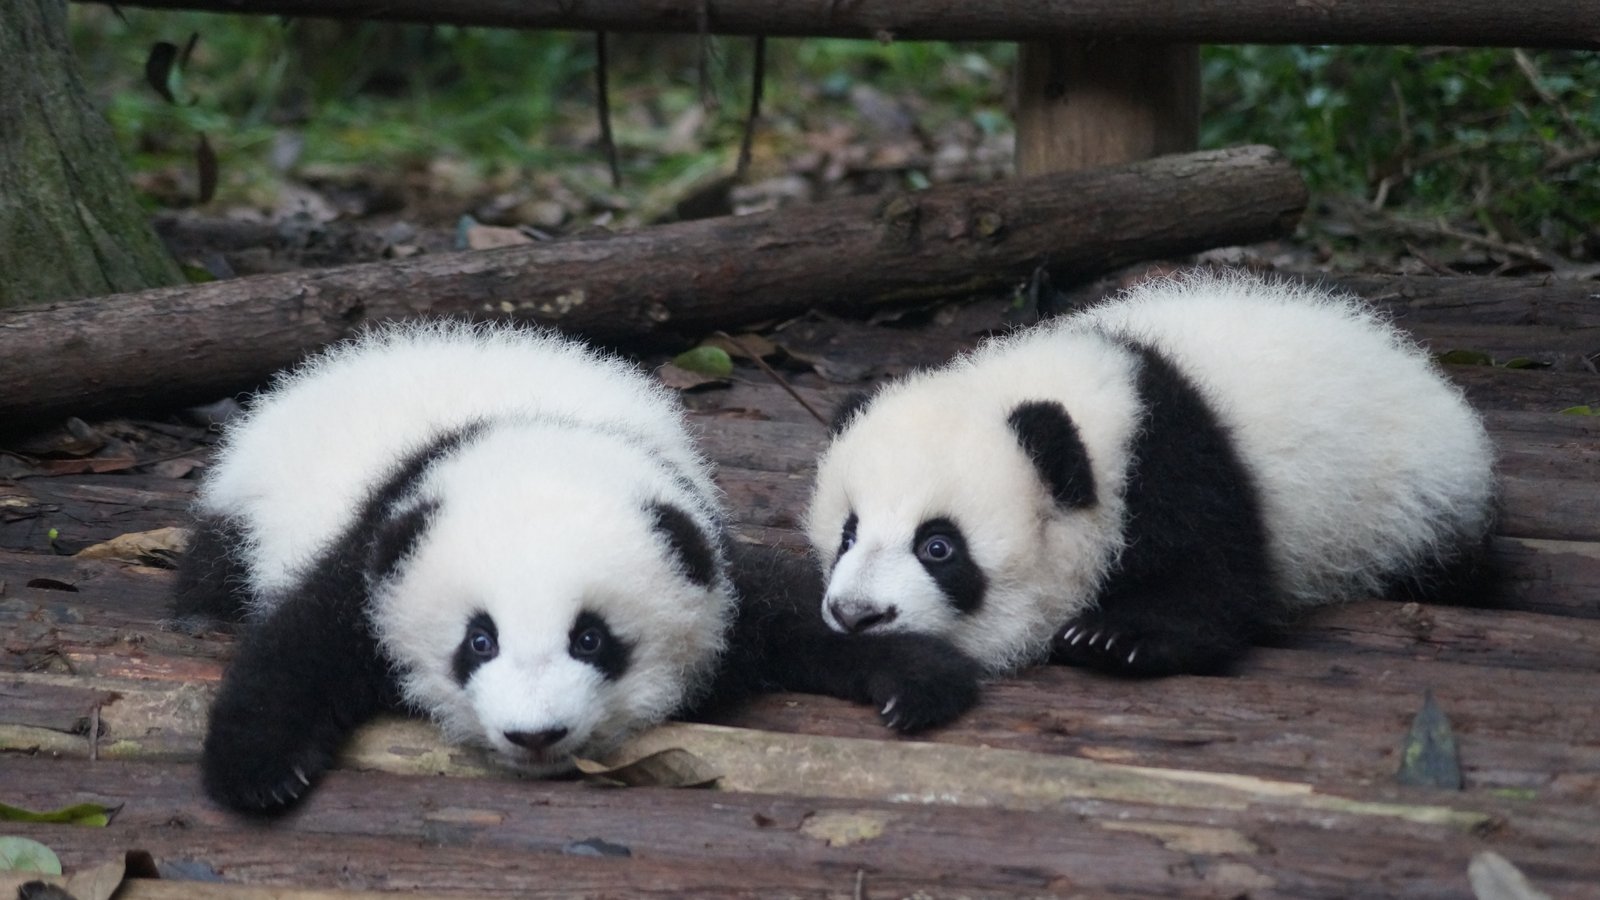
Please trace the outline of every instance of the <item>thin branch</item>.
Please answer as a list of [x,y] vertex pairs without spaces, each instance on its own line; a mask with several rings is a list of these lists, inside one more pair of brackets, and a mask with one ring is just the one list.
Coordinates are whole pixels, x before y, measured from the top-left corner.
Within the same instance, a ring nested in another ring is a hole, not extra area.
[[746,175],[751,161],[753,140],[759,117],[764,85],[766,42],[765,36],[756,36],[754,46],[754,57],[750,105],[741,144],[735,177],[742,180]]
[[770,378],[794,399],[815,419],[827,429],[830,421],[821,414],[807,401],[778,373],[773,369],[756,353],[726,331],[719,330],[713,333],[717,336],[726,340],[750,359]]
[[603,151],[606,155],[614,188],[621,188],[621,178],[618,154],[612,130],[609,103],[607,38],[605,31],[597,31],[596,36],[596,52],[597,56],[596,77],[597,104],[601,134],[600,137]]

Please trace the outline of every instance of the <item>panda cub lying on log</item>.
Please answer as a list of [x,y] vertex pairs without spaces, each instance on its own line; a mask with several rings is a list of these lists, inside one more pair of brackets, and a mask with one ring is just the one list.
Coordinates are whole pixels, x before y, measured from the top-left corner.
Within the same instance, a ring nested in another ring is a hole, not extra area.
[[[732,545],[709,467],[695,448],[674,395],[630,366],[543,330],[432,323],[380,329],[323,353],[279,380],[228,428],[195,504],[195,539],[179,574],[174,610],[181,616],[243,618],[248,625],[211,710],[202,756],[202,782],[212,798],[237,811],[274,814],[293,806],[323,774],[352,730],[382,710],[407,710],[430,716],[453,741],[486,747],[497,761],[538,776],[568,770],[574,756],[598,756],[637,730],[675,714],[705,711],[763,689],[805,690],[879,703],[912,693],[933,719],[948,719],[975,699],[977,669],[938,639],[916,634],[845,639],[826,628],[816,610],[822,587],[814,569],[797,573],[778,555]],[[839,669],[819,672],[812,662],[831,653]]]
[[890,383],[839,412],[834,439],[820,460],[806,528],[827,583],[821,614],[835,631],[850,635],[923,634],[947,639],[992,674],[1049,659],[1123,674],[1156,675],[1216,669],[1299,609],[1401,589],[1437,592],[1479,564],[1493,511],[1492,449],[1478,416],[1414,343],[1354,301],[1318,290],[1233,275],[1196,275],[1147,283],[1112,301],[987,343],[941,368]]

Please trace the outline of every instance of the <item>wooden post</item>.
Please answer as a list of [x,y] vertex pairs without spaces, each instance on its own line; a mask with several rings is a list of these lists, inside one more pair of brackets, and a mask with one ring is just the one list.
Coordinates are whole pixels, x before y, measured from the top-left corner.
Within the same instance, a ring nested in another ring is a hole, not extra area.
[[1198,145],[1200,83],[1198,45],[1166,44],[1107,39],[1076,39],[1020,46],[1017,85],[1017,168],[1019,176],[1123,163],[1162,154],[1192,150]]

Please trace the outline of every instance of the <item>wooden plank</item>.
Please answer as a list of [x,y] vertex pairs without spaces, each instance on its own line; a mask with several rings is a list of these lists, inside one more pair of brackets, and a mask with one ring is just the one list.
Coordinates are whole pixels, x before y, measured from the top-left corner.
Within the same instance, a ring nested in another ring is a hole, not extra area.
[[587,31],[742,34],[781,37],[837,37],[885,40],[1030,40],[1057,35],[1203,43],[1317,43],[1457,45],[1600,48],[1600,34],[1569,1],[1535,0],[1513,7],[1487,0],[1452,0],[1446,7],[1422,0],[1344,0],[1338,3],[1286,4],[1272,0],[1238,0],[1223,4],[1120,3],[1115,0],[1075,0],[1071,3],[1011,0],[979,4],[954,4],[921,0],[865,0],[817,5],[771,0],[723,0],[707,8],[695,0],[588,0],[582,3],[527,4],[502,0],[461,0],[447,6],[420,0],[140,0],[132,6],[195,9],[223,12]]
[[[29,827],[75,863],[132,847],[209,864],[229,880],[321,886],[360,883],[383,889],[438,890],[463,859],[481,860],[483,875],[454,882],[454,890],[492,889],[510,866],[549,871],[548,886],[584,876],[591,861],[573,862],[562,851],[595,837],[630,850],[627,860],[604,860],[620,887],[660,867],[665,889],[684,877],[736,889],[833,888],[860,868],[874,891],[929,889],[940,895],[1105,890],[1215,897],[1220,871],[1250,878],[1223,882],[1308,896],[1346,896],[1356,885],[1428,897],[1458,883],[1470,855],[1491,846],[1556,884],[1583,884],[1600,870],[1582,842],[1595,837],[1593,822],[1544,827],[1534,803],[1494,800],[1491,829],[1461,830],[1474,821],[1432,803],[1438,792],[1396,790],[1387,800],[1353,806],[1291,785],[1240,779],[1142,781],[1173,791],[1188,802],[1155,804],[1119,795],[1128,767],[1083,763],[1109,779],[1019,785],[1018,792],[1040,799],[1039,808],[904,803],[860,796],[894,789],[872,778],[895,778],[914,786],[920,755],[982,756],[981,775],[999,780],[1017,754],[907,743],[884,746],[902,765],[874,767],[865,783],[847,762],[878,751],[879,743],[815,739],[805,759],[832,758],[836,769],[794,769],[794,760],[743,744],[743,736],[700,729],[702,755],[754,753],[766,761],[746,790],[595,789],[573,783],[446,779],[367,772],[335,772],[299,813],[269,829],[243,829],[196,796],[194,773],[181,766],[107,763],[91,766],[28,761],[19,770],[20,798],[30,803],[95,802],[122,807],[109,830]],[[747,869],[769,873],[753,884],[744,879]],[[1573,812],[1557,804],[1554,819]],[[799,785],[806,795],[778,789]],[[661,735],[679,745],[684,735]]]

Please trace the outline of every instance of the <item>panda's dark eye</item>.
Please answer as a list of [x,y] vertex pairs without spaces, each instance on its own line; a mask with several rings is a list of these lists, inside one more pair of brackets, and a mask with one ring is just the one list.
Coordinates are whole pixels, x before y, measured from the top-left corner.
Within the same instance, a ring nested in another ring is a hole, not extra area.
[[948,562],[956,556],[956,543],[950,538],[941,534],[935,534],[924,539],[916,551],[920,560],[929,563],[941,563]]
[[858,522],[857,514],[851,513],[843,526],[840,543],[836,556],[842,556],[854,546],[857,540],[856,533]]
[[497,654],[498,647],[495,636],[481,628],[473,628],[469,633],[467,639],[467,645],[474,654],[484,658],[490,658]]
[[452,673],[459,684],[465,685],[477,668],[498,656],[497,628],[493,620],[487,613],[479,612],[467,622],[465,632],[453,655],[451,662]]
[[579,632],[570,639],[570,651],[574,656],[583,657],[591,657],[599,654],[605,648],[605,634],[603,629],[596,627],[590,627]]

